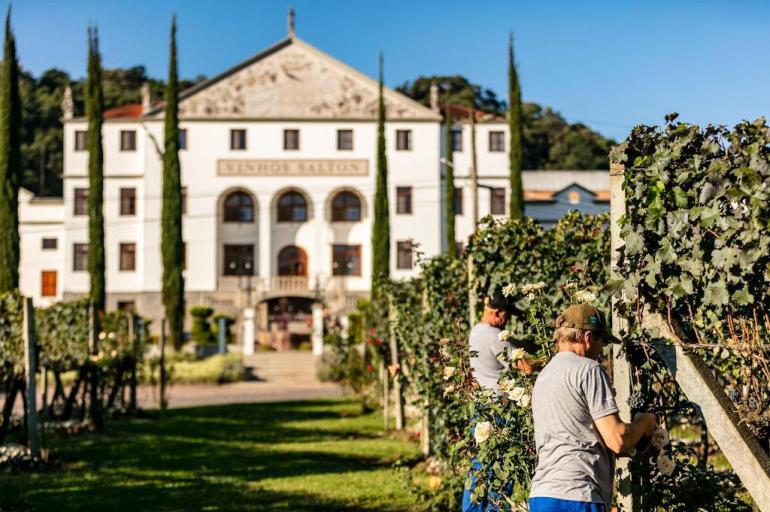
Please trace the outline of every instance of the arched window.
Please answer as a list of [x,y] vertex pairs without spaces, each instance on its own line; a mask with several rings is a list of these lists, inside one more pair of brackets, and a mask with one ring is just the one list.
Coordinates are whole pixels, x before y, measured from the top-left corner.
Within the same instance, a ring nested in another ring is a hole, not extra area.
[[229,194],[225,200],[224,207],[224,222],[254,222],[254,205],[250,196],[243,192],[238,191]]
[[357,195],[349,191],[344,191],[337,194],[332,201],[332,222],[357,222],[361,220],[361,202]]
[[283,194],[278,201],[278,222],[305,222],[307,219],[307,203],[303,195],[295,191],[291,191]]
[[291,245],[285,247],[279,252],[278,259],[278,276],[307,276],[307,256],[304,250],[296,246]]

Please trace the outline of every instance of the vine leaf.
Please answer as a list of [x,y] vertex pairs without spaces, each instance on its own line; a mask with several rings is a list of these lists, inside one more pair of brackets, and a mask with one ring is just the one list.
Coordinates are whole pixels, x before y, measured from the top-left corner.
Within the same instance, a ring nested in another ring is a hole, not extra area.
[[726,305],[729,301],[730,296],[728,292],[726,282],[722,279],[710,282],[707,286],[704,292],[704,302],[709,305],[715,305],[719,306]]

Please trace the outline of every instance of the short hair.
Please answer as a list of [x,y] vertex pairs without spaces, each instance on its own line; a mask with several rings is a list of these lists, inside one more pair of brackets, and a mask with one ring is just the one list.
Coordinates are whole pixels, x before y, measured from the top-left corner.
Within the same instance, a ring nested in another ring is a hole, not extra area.
[[495,288],[484,300],[484,306],[488,308],[512,314],[515,308],[512,300],[503,293],[501,288]]
[[563,326],[561,327],[557,327],[554,333],[554,340],[558,343],[564,342],[565,343],[576,343],[580,341],[584,333],[589,331],[574,328],[570,327]]

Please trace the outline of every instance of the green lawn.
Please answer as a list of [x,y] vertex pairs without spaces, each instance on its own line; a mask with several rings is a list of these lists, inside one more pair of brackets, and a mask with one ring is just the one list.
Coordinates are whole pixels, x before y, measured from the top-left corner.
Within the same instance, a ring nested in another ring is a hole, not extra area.
[[417,456],[417,447],[411,443],[381,435],[381,414],[360,414],[357,404],[344,399],[306,402],[205,407],[154,413],[147,419],[108,422],[106,434],[64,438],[54,445],[60,467],[36,474],[0,475],[0,510],[93,511],[247,510],[296,511],[408,510],[413,503],[401,478],[391,466],[395,460]]

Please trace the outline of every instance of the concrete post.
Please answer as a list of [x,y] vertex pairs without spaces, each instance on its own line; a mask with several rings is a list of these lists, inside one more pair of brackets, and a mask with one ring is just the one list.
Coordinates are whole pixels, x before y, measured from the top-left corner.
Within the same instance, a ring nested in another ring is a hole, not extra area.
[[226,319],[222,315],[218,320],[218,345],[219,343],[218,350],[219,354],[223,354],[226,353]]
[[255,351],[255,310],[251,307],[246,307],[243,312],[243,354],[247,356],[253,355]]
[[28,446],[33,457],[38,458],[40,454],[38,439],[37,422],[36,381],[36,343],[34,327],[34,308],[31,298],[25,297],[23,300],[23,328],[22,332],[25,355],[25,373],[26,383],[27,419]]
[[389,345],[391,356],[391,366],[394,370],[390,373],[393,379],[393,398],[394,406],[395,426],[396,430],[401,430],[405,427],[404,414],[404,398],[402,389],[400,359],[398,347],[398,341],[396,336],[395,327],[397,320],[397,312],[394,306],[390,303],[389,308]]
[[311,338],[313,355],[318,356],[322,356],[324,352],[323,329],[323,304],[319,302],[314,302],[312,305],[312,333]]

